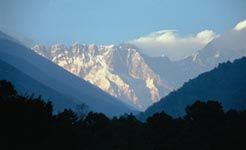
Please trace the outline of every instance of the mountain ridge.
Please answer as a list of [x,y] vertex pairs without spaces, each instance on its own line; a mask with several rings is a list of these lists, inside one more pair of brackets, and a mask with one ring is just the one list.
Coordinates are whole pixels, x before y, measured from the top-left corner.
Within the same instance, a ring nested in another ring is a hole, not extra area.
[[[44,58],[39,56],[32,50],[12,40],[10,40],[4,36],[0,36],[0,60],[1,60],[23,72],[30,77],[31,77],[39,82],[52,89],[54,89],[70,97],[79,104],[84,103],[89,106],[91,110],[101,112],[103,112],[108,115],[111,116],[134,111],[134,109],[119,101],[113,97],[99,89],[99,88],[75,76],[68,72],[64,69]],[[5,77],[4,75],[0,78],[4,79]]]
[[228,61],[228,62],[220,64],[219,66],[212,70],[201,74],[197,77],[185,83],[182,87],[177,90],[172,92],[167,96],[163,98],[158,102],[149,107],[144,113],[139,116],[145,118],[148,116],[150,116],[156,112],[160,112],[163,111],[175,117],[182,117],[185,113],[185,106],[189,105],[198,100],[205,101],[212,100],[216,100],[222,103],[223,107],[227,112],[229,109],[246,110],[246,99],[245,101],[246,96],[244,92],[246,89],[246,82],[245,78],[246,72],[245,68],[246,64],[246,57],[241,57],[243,58],[235,60],[232,62]]
[[[137,46],[128,43],[124,43],[117,46],[113,45],[102,45],[98,46],[94,44],[88,45],[76,43],[69,47],[61,44],[57,44],[49,46],[41,45],[37,45],[33,47],[34,51],[45,57],[81,78],[84,79],[97,86],[111,95],[119,99],[140,110],[144,110],[152,104],[158,101],[163,97],[167,96],[170,92],[181,87],[186,82],[190,79],[197,77],[201,73],[211,70],[220,63],[246,56],[246,46],[241,39],[246,38],[246,31],[244,28],[239,30],[232,30],[221,35],[210,42],[202,49],[183,59],[178,61],[171,61],[167,56],[161,57],[151,57],[144,54]],[[228,46],[224,46],[225,42]]]

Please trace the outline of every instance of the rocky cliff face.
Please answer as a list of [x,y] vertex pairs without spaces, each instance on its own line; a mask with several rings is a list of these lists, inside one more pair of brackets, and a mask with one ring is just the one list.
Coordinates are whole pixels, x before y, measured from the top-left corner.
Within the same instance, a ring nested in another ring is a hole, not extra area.
[[89,45],[83,45],[78,43],[74,43],[71,47],[67,47],[59,44],[48,47],[43,45],[37,45],[33,47],[33,50],[42,56],[45,57],[74,74],[97,86],[111,95],[123,101],[124,101],[141,110],[145,109],[153,103],[158,101],[162,97],[166,95],[172,91],[172,87],[165,81],[161,79],[159,75],[154,72],[146,63],[142,56],[135,47],[131,45],[123,44],[119,46],[97,46],[93,44]]

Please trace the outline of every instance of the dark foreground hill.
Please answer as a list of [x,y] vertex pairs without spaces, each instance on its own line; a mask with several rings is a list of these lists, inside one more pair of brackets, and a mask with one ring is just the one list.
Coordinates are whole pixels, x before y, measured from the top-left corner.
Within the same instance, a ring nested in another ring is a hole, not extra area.
[[186,83],[178,90],[171,93],[150,107],[143,113],[141,117],[145,117],[150,116],[156,112],[160,112],[163,111],[170,115],[174,117],[179,117],[185,115],[185,108],[193,103],[198,100],[206,101],[209,100],[218,100],[223,106],[226,111],[230,109],[242,110],[246,110],[246,58],[244,57],[233,62],[228,62],[221,64],[216,68],[209,72],[204,73],[200,75],[196,78],[191,80]]

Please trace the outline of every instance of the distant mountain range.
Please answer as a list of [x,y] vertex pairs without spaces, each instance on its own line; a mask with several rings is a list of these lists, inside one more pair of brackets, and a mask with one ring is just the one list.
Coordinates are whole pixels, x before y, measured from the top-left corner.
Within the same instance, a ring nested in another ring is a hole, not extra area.
[[43,56],[51,60],[55,63],[61,66],[67,70],[81,78],[86,80],[112,95],[113,96],[122,100],[135,107],[140,109],[144,109],[153,103],[158,101],[161,97],[166,95],[173,89],[165,80],[161,80],[160,76],[153,72],[150,67],[146,64],[145,60],[139,52],[136,47],[127,44],[123,44],[119,46],[110,46],[82,45],[77,43],[68,48],[63,45],[55,45],[48,47],[41,45],[37,45],[33,47],[34,51]]
[[225,111],[227,111],[230,109],[242,110],[246,110],[246,77],[245,79],[246,73],[246,57],[235,60],[233,63],[228,61],[228,62],[221,64],[216,68],[209,72],[204,73],[186,83],[179,89],[170,93],[170,94],[151,106],[145,112],[140,115],[140,118],[146,118],[150,116],[156,112],[160,112],[163,111],[175,117],[180,117],[185,115],[185,110],[186,106],[193,104],[197,100],[203,101],[214,100],[219,101],[222,105]]
[[178,61],[172,61],[167,57],[150,57],[143,54],[140,49],[133,45],[125,43],[118,46],[111,45],[107,46],[85,45],[77,43],[73,44],[71,47],[67,47],[61,44],[51,45],[53,46],[38,45],[34,46],[32,50],[45,57],[79,77],[97,86],[111,95],[123,101],[140,110],[144,110],[149,106],[158,101],[163,97],[167,96],[171,92],[179,88],[190,79],[197,77],[201,73],[211,70],[220,63],[246,56],[246,42],[243,41],[246,39],[246,28],[234,29],[224,34],[210,42],[202,49],[188,57]]
[[83,104],[87,105],[89,110],[92,110],[96,112],[102,112],[109,116],[120,115],[120,114],[133,112],[136,110],[131,107],[118,100],[112,96],[104,92],[99,88],[80,78],[79,78],[55,64],[48,60],[42,57],[37,54],[32,50],[22,45],[16,40],[1,32],[0,33],[0,80],[7,80],[13,83],[19,94],[25,95],[29,95],[34,94],[35,97],[41,95],[44,99],[53,101],[55,112],[63,111],[64,108],[71,108],[76,110],[77,106]]

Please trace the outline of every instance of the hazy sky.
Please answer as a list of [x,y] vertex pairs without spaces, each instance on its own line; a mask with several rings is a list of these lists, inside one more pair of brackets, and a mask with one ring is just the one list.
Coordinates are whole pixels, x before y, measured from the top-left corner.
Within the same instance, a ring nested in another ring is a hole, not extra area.
[[234,27],[236,23],[240,22],[246,18],[246,0],[0,0],[0,30],[9,34],[17,38],[22,41],[29,42],[35,41],[37,43],[50,44],[59,43],[70,44],[74,42],[102,44],[119,44],[123,42],[133,40],[157,31],[161,31],[165,30],[178,32],[179,36],[188,36],[192,35],[196,36],[199,32],[212,30],[216,34],[222,33]]

